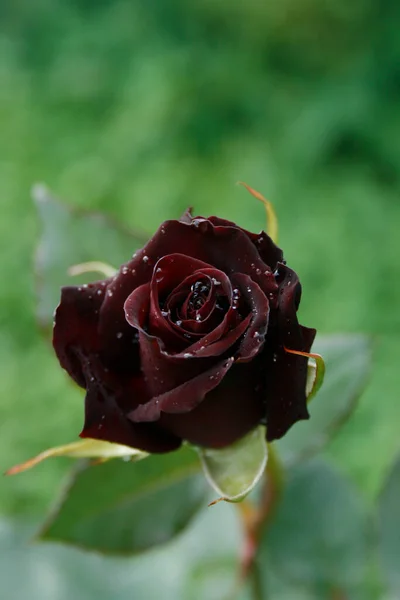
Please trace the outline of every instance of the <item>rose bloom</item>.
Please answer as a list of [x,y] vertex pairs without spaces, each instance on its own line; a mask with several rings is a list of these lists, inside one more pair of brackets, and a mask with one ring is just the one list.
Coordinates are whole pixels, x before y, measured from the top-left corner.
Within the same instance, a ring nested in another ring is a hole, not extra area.
[[298,420],[308,418],[306,398],[307,357],[287,353],[285,348],[309,353],[316,331],[299,325],[296,313],[300,302],[301,286],[295,272],[285,265],[282,252],[266,233],[254,234],[218,217],[193,218],[188,210],[181,219],[164,222],[145,246],[111,278],[79,287],[64,287],[55,316],[53,344],[60,362],[77,384],[86,389],[85,420],[81,437],[93,438],[126,445],[150,452],[166,452],[178,448],[184,439],[195,445],[218,448],[230,445],[260,424],[265,424],[268,442],[281,437]]

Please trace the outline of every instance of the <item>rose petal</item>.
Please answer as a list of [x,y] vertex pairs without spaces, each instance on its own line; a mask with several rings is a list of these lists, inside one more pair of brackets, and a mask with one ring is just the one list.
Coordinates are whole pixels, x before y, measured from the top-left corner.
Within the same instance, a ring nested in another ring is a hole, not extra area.
[[194,444],[212,448],[220,448],[230,445],[250,431],[259,424],[264,414],[265,384],[259,383],[265,380],[265,365],[259,354],[254,360],[247,363],[235,363],[217,387],[207,393],[203,401],[190,412],[183,414],[173,414],[161,413],[160,424],[176,435],[185,439]]
[[240,272],[250,275],[266,294],[276,292],[277,286],[269,267],[262,259],[255,245],[244,231],[235,226],[214,226],[210,220],[198,218],[189,223],[171,220],[164,222],[143,249],[136,253],[133,259],[121,267],[118,273],[109,284],[108,293],[101,309],[99,325],[103,348],[111,350],[116,331],[125,332],[128,327],[123,308],[125,301],[134,289],[151,280],[154,267],[160,258],[177,253],[202,261],[229,275],[235,272]]
[[244,274],[238,273],[232,276],[232,283],[236,283],[244,298],[250,307],[252,316],[247,332],[240,346],[237,356],[237,360],[244,361],[251,360],[262,348],[267,331],[269,318],[269,301],[259,286],[248,276]]
[[161,412],[172,414],[183,414],[191,411],[201,403],[207,393],[219,385],[226,373],[231,368],[234,358],[230,358],[221,361],[206,371],[202,372],[198,375],[169,391],[154,397],[148,402],[138,407],[128,415],[128,418],[135,422],[147,422],[156,421],[160,418]]
[[[283,256],[283,252],[263,230],[258,234],[249,231],[238,226],[233,222],[214,216],[212,216],[207,219],[217,226],[232,227],[236,227],[245,233],[256,247],[264,263],[269,266],[271,271],[275,271],[278,262],[282,262]],[[196,218],[190,215],[192,220]]]
[[270,366],[268,373],[266,397],[267,397],[266,412],[267,436],[268,442],[282,437],[296,421],[309,418],[306,400],[307,358],[286,353],[283,347],[306,352],[310,351],[316,332],[316,330],[299,326],[296,313],[301,295],[301,288],[297,275],[290,269],[281,263],[278,267],[279,292],[277,321],[266,345],[269,351],[268,362]]
[[109,281],[105,280],[82,286],[62,287],[60,304],[56,309],[53,334],[53,345],[61,365],[81,387],[85,387],[85,379],[79,359],[75,352],[75,348],[83,349],[86,353],[98,353],[101,347],[101,343],[98,332],[99,311],[104,300],[105,288]]
[[135,424],[128,420],[116,402],[115,397],[102,382],[104,379],[98,371],[94,370],[91,361],[82,361],[84,365],[85,377],[88,382],[85,403],[85,424],[79,437],[97,439],[125,445],[149,452],[165,452],[173,450],[180,446],[181,440],[174,435],[167,432],[152,424]]

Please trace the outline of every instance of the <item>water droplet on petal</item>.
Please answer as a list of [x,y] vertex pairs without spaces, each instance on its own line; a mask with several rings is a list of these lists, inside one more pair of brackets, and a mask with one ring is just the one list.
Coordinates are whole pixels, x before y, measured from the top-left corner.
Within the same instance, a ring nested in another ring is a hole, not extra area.
[[142,260],[144,263],[148,263],[149,259],[150,258],[146,255],[145,254],[142,258]]
[[190,353],[184,353],[183,358],[187,359],[192,357],[193,355]]
[[116,335],[117,339],[121,339],[123,337],[123,333],[122,332],[118,332]]

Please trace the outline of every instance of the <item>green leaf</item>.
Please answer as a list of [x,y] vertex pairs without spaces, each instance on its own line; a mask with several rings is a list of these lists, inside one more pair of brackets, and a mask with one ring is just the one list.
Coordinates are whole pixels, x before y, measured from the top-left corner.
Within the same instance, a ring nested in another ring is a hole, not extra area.
[[359,397],[365,386],[371,363],[371,347],[370,340],[366,336],[355,334],[347,335],[318,336],[315,349],[324,359],[326,366],[326,371],[323,384],[317,395],[309,405],[310,419],[296,423],[281,441],[275,443],[278,451],[283,462],[288,465],[296,463],[302,459],[315,453],[329,442],[340,426],[351,414]]
[[241,535],[241,528],[235,507],[231,505],[221,505],[212,510],[205,507],[182,533],[165,545],[134,556],[125,558],[105,556],[49,542],[40,544],[29,543],[33,528],[22,527],[21,523],[0,521],[0,577],[2,585],[2,595],[5,599],[54,600],[146,600],[224,600],[236,598],[231,592],[235,586],[237,566]]
[[243,499],[255,486],[264,472],[267,461],[267,447],[264,428],[260,427],[254,430],[234,444],[228,447],[218,450],[201,448],[199,451],[205,475],[212,487],[222,497],[212,503],[213,504],[221,500],[232,502],[237,502]]
[[63,285],[76,285],[97,279],[100,276],[86,273],[76,278],[67,273],[70,267],[93,261],[118,267],[129,259],[135,250],[147,241],[147,236],[141,233],[131,232],[102,214],[79,211],[55,200],[47,189],[41,185],[36,185],[32,192],[42,226],[42,233],[35,260],[38,298],[37,314],[40,325],[46,330],[51,327],[53,312],[59,301],[60,289]]
[[41,462],[49,458],[54,457],[66,456],[76,458],[93,458],[106,460],[121,457],[127,458],[132,461],[147,457],[149,454],[134,448],[105,441],[87,438],[72,443],[51,448],[42,452],[33,458],[28,460],[9,469],[5,475],[13,475],[27,470],[35,466]]
[[393,593],[396,598],[400,596],[400,458],[398,458],[387,478],[379,498],[378,507],[379,545],[380,562],[384,576],[385,582]]
[[263,537],[258,561],[261,566],[268,561],[277,575],[285,581],[307,586],[311,589],[319,592],[319,598],[332,598],[335,591],[356,588],[365,581],[368,556],[368,534],[366,512],[360,499],[349,483],[326,463],[315,459],[290,470],[281,501]]
[[40,532],[39,538],[60,541],[106,553],[136,553],[168,541],[184,528],[202,504],[206,502],[204,481],[198,476],[199,462],[196,453],[188,446],[176,452],[162,455],[152,455],[144,461],[135,462],[111,461],[95,466],[82,465],[75,472],[61,496],[60,503]]

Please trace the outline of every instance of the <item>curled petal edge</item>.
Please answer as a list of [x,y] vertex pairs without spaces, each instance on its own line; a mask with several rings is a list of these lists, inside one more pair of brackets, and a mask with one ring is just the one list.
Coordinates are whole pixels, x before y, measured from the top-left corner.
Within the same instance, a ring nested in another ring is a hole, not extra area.
[[309,376],[307,379],[307,388],[306,392],[307,400],[308,404],[317,393],[321,387],[324,379],[326,369],[325,367],[325,363],[321,355],[314,353],[308,353],[301,351],[289,349],[284,347],[285,352],[296,355],[302,356],[311,359],[315,360],[315,373],[313,368],[311,372],[311,385],[309,382]]

